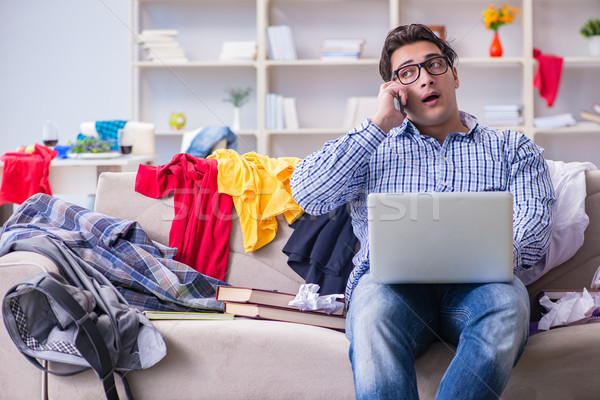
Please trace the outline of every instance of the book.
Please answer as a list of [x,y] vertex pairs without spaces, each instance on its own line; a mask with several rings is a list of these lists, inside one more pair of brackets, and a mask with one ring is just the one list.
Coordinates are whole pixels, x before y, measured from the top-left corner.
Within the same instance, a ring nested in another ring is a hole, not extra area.
[[[541,291],[537,297],[540,298],[547,295],[550,300],[556,300],[560,299],[569,293],[583,294],[583,290],[549,290],[545,291]],[[596,296],[600,295],[600,290],[588,290],[586,289],[591,296]]]
[[[225,302],[244,303],[250,303],[290,309],[296,311],[300,311],[297,307],[289,306],[289,302],[295,299],[296,295],[288,293],[271,290],[234,286],[229,286],[219,285],[217,288],[216,300]],[[340,310],[336,311],[333,315],[343,315],[343,306]],[[313,311],[316,312],[325,314],[323,310]]]
[[345,317],[337,315],[328,315],[323,313],[308,311],[301,311],[297,309],[283,308],[265,305],[248,303],[241,303],[225,302],[225,313],[230,313],[235,315],[259,319],[264,319],[281,321],[305,324],[323,327],[340,330],[345,330]]
[[147,310],[142,312],[148,319],[153,320],[234,320],[234,314],[211,312],[182,312],[160,311],[149,311]]
[[377,109],[377,97],[348,97],[342,128],[349,130],[355,127],[368,117],[374,114]]
[[284,117],[284,124],[286,129],[298,129],[299,125],[297,112],[296,99],[292,97],[286,97],[283,99]]
[[555,115],[546,117],[539,117],[534,119],[534,125],[539,128],[546,129],[550,129],[574,125],[577,123],[571,113],[563,113]]
[[257,46],[257,41],[226,41],[223,42],[221,51],[219,59],[224,61],[229,60],[253,60],[256,58]]

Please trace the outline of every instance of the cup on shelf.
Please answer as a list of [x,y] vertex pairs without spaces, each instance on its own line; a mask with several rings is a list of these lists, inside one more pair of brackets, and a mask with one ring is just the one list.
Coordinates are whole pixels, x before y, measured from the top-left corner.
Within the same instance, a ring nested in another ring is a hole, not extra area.
[[131,134],[131,133],[124,129],[119,129],[118,132],[119,147],[121,154],[125,155],[130,154],[132,153],[133,147],[133,138]]
[[48,120],[43,123],[42,136],[42,140],[45,146],[50,147],[55,147],[58,142],[58,127],[55,121]]

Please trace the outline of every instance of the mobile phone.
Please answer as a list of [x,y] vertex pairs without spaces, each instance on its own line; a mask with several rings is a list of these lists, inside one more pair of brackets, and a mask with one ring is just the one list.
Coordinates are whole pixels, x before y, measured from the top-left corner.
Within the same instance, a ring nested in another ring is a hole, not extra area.
[[404,108],[401,102],[400,97],[394,97],[394,102],[396,110],[400,111],[403,115],[404,113],[405,115]]

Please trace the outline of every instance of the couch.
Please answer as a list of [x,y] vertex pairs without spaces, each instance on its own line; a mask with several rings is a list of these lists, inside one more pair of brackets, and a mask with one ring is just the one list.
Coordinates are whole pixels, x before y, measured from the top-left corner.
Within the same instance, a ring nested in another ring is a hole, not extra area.
[[[150,369],[128,373],[128,380],[137,399],[353,399],[354,395],[351,367],[348,357],[348,343],[343,332],[312,326],[273,321],[238,318],[232,321],[152,321],[166,341],[167,356]],[[600,324],[585,324],[554,329],[531,336],[521,359],[513,371],[503,397],[507,399],[597,399],[600,391]],[[21,399],[103,399],[104,395],[100,382],[91,370],[68,378],[43,373],[29,364],[12,343],[4,328],[0,328],[0,398]],[[303,280],[287,266],[286,257],[281,250],[292,230],[280,219],[277,236],[272,243],[252,253],[244,253],[239,225],[233,219],[229,264],[226,279],[230,284],[278,290],[295,293]],[[95,205],[96,210],[108,215],[136,220],[154,240],[166,243],[173,214],[173,199],[151,199],[134,192],[135,173],[105,173],[100,176]],[[543,289],[581,290],[585,286],[589,288],[594,273],[600,264],[600,170],[587,173],[587,190],[586,209],[590,219],[583,246],[571,259],[528,286],[532,305],[532,317],[540,318],[536,295]],[[433,344],[416,362],[419,390],[422,399],[433,399],[440,380],[453,355],[454,347],[439,342]],[[43,268],[57,270],[50,261],[39,254],[13,251],[0,259],[0,292],[5,293],[9,287]]]

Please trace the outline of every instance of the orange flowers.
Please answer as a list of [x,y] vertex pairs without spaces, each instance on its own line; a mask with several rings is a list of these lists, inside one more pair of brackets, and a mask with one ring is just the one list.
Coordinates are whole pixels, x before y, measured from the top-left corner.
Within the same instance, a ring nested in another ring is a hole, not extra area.
[[518,8],[502,3],[502,8],[495,8],[493,4],[489,5],[488,9],[482,12],[483,17],[483,21],[486,28],[497,32],[498,28],[502,25],[512,23],[519,13],[521,12]]

